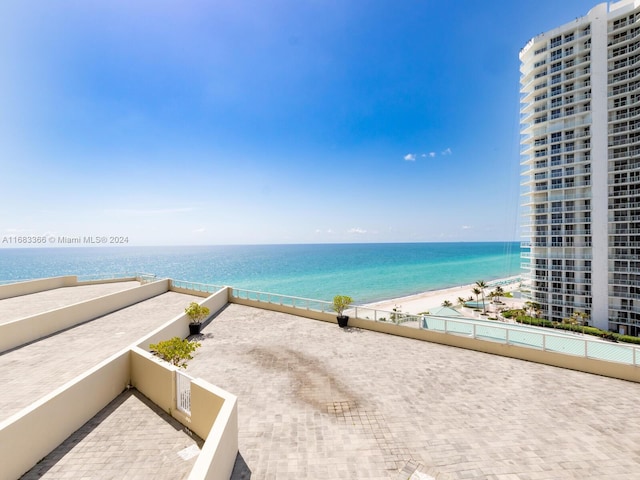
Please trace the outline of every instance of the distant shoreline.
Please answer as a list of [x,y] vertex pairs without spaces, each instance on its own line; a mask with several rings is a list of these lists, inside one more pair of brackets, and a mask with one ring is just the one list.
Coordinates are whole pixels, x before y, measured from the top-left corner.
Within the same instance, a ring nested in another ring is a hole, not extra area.
[[[403,313],[418,314],[429,310],[441,306],[444,301],[449,300],[455,307],[458,297],[466,298],[473,296],[475,302],[475,297],[472,293],[472,289],[477,285],[474,283],[441,289],[423,292],[416,294],[383,300],[366,304],[365,307],[374,308],[378,310],[391,311],[396,307]],[[488,304],[490,300],[487,295],[496,288],[497,284],[501,286],[505,292],[512,292],[518,289],[521,283],[521,276],[514,276],[485,282],[490,287],[485,290],[485,302]],[[478,301],[482,301],[482,296],[478,296]],[[522,301],[516,301],[517,305]]]

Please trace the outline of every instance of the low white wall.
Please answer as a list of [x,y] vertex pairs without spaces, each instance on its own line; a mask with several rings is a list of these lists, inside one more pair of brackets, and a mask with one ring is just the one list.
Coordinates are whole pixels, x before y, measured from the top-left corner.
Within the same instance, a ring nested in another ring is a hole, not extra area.
[[92,369],[4,421],[0,423],[0,480],[14,480],[25,473],[113,400],[124,390],[129,381],[130,351],[126,349],[109,358]]
[[88,285],[105,284],[125,282],[138,281],[138,278],[134,276],[135,277],[126,277],[112,278],[92,280],[77,281],[77,286]]
[[167,292],[169,288],[169,279],[159,280],[159,281],[75,304],[10,322],[0,325],[0,353],[5,351],[87,321],[113,312],[158,295]]
[[[153,331],[138,342],[137,346],[149,352],[149,344],[153,344],[176,337],[185,338],[189,335],[189,319],[185,312],[176,317]],[[211,295],[199,304],[208,307],[213,315],[225,306],[228,302],[228,287]],[[185,304],[186,309],[189,304]]]
[[77,284],[77,276],[62,276],[58,277],[39,279],[26,281],[3,285],[0,285],[0,300],[39,292],[64,287],[73,286]]
[[218,410],[211,427],[206,437],[206,441],[187,480],[228,480],[231,476],[238,451],[237,397],[201,379],[197,379],[192,382],[192,420],[195,427],[200,422],[199,415],[207,416],[208,405],[212,403],[212,399],[217,397],[218,401],[222,400],[222,404]]

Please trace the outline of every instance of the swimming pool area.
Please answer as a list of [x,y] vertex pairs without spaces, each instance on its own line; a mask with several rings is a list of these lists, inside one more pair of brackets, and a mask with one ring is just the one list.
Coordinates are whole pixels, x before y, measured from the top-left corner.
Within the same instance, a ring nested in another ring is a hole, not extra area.
[[560,353],[634,365],[638,365],[640,361],[640,355],[636,346],[616,343],[577,333],[562,331],[550,331],[546,328],[516,324],[505,324],[494,321],[475,319],[455,319],[444,317],[424,316],[421,321],[420,328],[456,335],[461,335],[484,340]]

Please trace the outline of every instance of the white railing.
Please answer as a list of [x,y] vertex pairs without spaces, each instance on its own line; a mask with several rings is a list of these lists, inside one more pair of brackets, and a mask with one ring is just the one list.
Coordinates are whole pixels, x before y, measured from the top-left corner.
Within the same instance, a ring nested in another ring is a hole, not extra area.
[[189,415],[191,414],[190,410],[191,402],[191,382],[193,378],[186,374],[176,370],[176,405],[178,410]]
[[[119,273],[110,273],[94,274],[78,275],[77,278],[78,282],[120,279],[134,278],[143,283],[157,280],[156,275],[148,273],[136,272],[121,272]],[[0,280],[0,284],[8,284],[31,281],[40,279],[45,277],[41,277],[37,278],[8,279]]]
[[178,288],[200,292],[211,293],[215,293],[225,288],[224,286],[220,286],[195,282],[184,281],[180,280],[170,280],[170,288]]
[[[403,327],[423,329],[488,341],[595,359],[612,362],[640,366],[640,348],[627,344],[615,343],[580,334],[553,332],[547,333],[546,328],[540,327],[500,323],[490,320],[463,319],[428,315],[416,315],[399,312],[379,310],[364,306],[353,306],[344,313],[355,318],[377,322],[387,322],[399,325],[412,323]],[[231,294],[233,298],[244,299],[326,313],[332,313],[331,302],[233,288]]]
[[[240,299],[244,299],[283,306],[324,313],[334,313],[332,306],[332,302],[256,291],[232,288],[232,297]],[[399,324],[420,320],[420,316],[416,315],[408,314],[396,311],[380,310],[364,306],[352,306],[343,313],[355,318]]]
[[120,272],[118,273],[111,273],[95,274],[79,275],[77,276],[78,282],[108,280],[130,278],[134,278],[143,283],[148,283],[157,280],[156,275],[148,273],[140,272]]

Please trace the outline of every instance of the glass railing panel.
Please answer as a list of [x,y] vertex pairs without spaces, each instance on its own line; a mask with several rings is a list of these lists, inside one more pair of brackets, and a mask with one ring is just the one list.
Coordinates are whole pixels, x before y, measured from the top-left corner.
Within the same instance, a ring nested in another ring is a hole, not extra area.
[[618,344],[610,342],[598,341],[587,341],[587,357],[627,364],[634,364],[634,351],[633,347]]
[[513,345],[542,349],[544,341],[544,335],[540,333],[532,331],[528,331],[521,328],[515,329],[509,329],[508,336],[508,344]]

